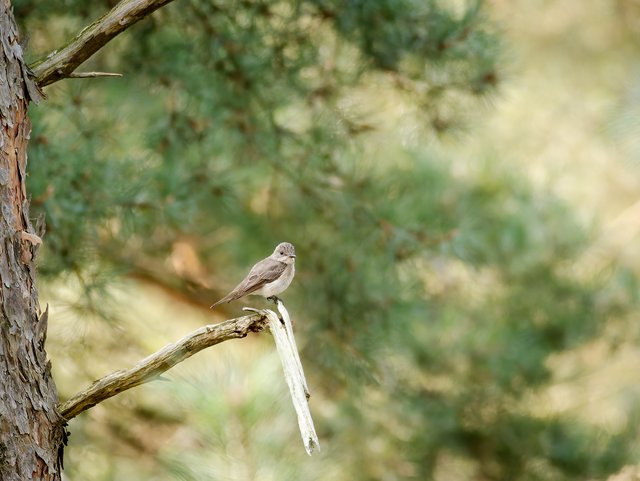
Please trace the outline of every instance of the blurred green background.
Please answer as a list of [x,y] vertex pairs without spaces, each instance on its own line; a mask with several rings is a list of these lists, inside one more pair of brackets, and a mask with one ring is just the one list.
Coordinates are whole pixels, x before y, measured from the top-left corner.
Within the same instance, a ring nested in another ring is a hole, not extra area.
[[[263,1],[185,0],[172,3],[114,40],[79,70],[121,71],[123,79],[64,80],[47,88],[48,101],[30,108],[34,126],[28,155],[32,215],[46,214],[47,232],[39,260],[41,303],[51,306],[48,350],[63,401],[100,376],[127,366],[201,325],[240,315],[242,305],[263,305],[260,299],[236,302],[212,313],[207,307],[238,282],[252,264],[284,239],[297,245],[297,279],[283,297],[296,324],[297,338],[312,394],[310,403],[323,452],[306,456],[272,339],[264,334],[210,348],[165,374],[169,380],[129,390],[72,420],[65,462],[67,479],[86,480],[587,480],[631,480],[640,477],[640,374],[638,273],[640,269],[640,0],[350,1]],[[14,0],[14,9],[33,60],[59,46],[116,2]]]

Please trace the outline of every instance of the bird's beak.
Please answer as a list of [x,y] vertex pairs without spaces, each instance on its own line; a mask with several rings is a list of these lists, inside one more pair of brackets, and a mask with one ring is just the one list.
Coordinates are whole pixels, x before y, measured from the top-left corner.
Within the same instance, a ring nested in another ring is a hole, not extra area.
[[294,258],[295,260],[296,256],[294,253],[293,255],[289,255],[290,258]]

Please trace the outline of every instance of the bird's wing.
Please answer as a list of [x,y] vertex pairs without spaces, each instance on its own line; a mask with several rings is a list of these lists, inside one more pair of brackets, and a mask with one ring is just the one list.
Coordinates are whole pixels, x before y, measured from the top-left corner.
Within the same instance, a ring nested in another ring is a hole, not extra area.
[[261,288],[266,284],[274,281],[280,277],[286,268],[286,264],[268,257],[254,265],[245,279],[226,296],[212,305],[212,308],[219,304],[232,301],[249,294]]

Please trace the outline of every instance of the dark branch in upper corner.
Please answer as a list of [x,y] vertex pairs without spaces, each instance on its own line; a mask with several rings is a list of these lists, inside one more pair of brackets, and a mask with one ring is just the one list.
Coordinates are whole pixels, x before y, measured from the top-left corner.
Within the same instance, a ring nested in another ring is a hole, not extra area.
[[59,49],[53,51],[45,57],[30,65],[35,75],[37,83],[41,88],[45,86],[67,77],[81,64],[99,50],[113,38],[131,26],[161,7],[171,2],[173,0],[122,0],[111,10],[96,21],[84,29],[71,41]]
[[262,330],[268,323],[266,317],[260,314],[254,314],[225,321],[219,324],[204,326],[192,332],[178,341],[168,345],[140,361],[130,369],[116,371],[96,381],[90,386],[59,406],[58,411],[64,420],[69,420],[86,410],[109,398],[134,387],[156,379],[167,370],[198,352],[206,348],[228,340],[240,338],[247,336],[249,332],[256,332]]

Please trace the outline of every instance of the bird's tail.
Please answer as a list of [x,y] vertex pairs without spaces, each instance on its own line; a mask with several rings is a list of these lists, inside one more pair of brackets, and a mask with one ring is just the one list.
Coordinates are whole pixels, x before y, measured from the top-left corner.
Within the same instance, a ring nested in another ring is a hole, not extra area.
[[211,305],[210,308],[211,309],[215,308],[216,306],[223,303],[224,301],[225,303],[224,298],[220,300]]
[[210,309],[212,309],[218,305],[224,303],[228,303],[240,297],[242,297],[236,294],[235,290],[230,293],[210,306]]
[[252,289],[248,290],[244,287],[243,282],[237,286],[229,293],[224,297],[210,306],[210,309],[212,309],[216,306],[223,303],[229,303],[255,291],[256,287]]

